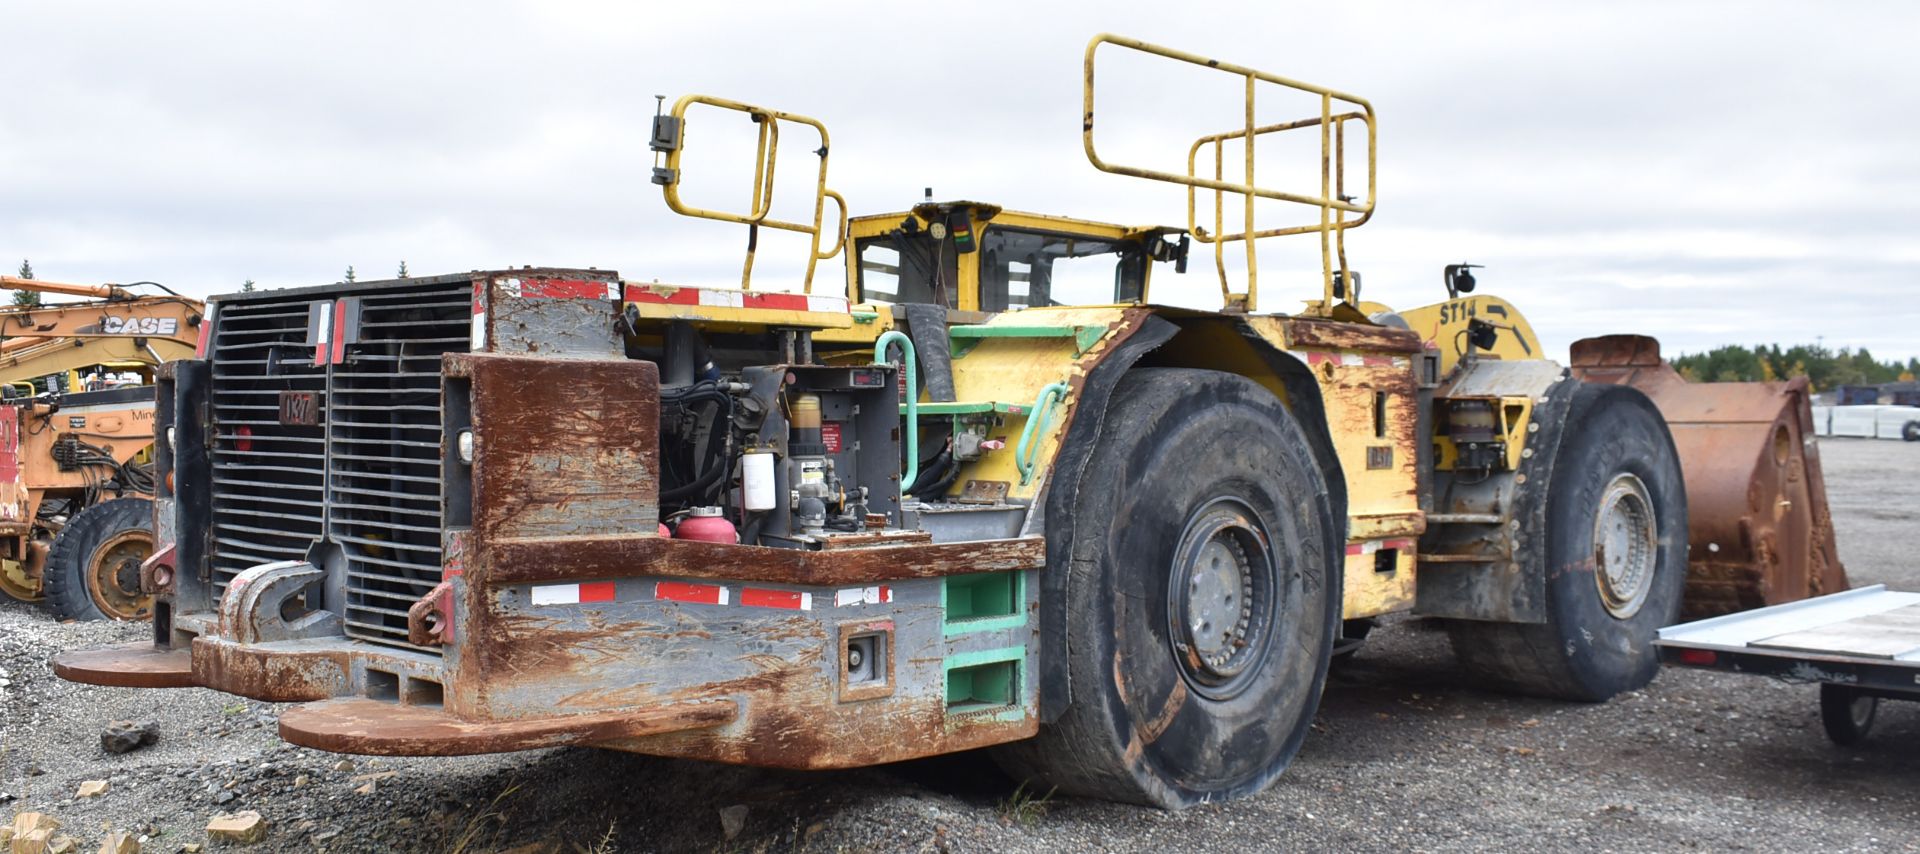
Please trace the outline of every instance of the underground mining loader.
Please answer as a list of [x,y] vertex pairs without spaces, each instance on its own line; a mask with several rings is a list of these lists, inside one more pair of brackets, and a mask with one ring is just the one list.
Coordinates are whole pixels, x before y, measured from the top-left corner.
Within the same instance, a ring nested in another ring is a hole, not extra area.
[[[578,745],[782,768],[846,768],[985,747],[1011,772],[1069,792],[1172,808],[1257,792],[1276,779],[1306,737],[1344,623],[1404,612],[1447,620],[1466,668],[1490,682],[1546,696],[1599,701],[1652,679],[1654,632],[1678,616],[1687,574],[1688,505],[1679,455],[1659,409],[1632,384],[1586,383],[1545,359],[1517,311],[1499,318],[1470,295],[1403,315],[1362,301],[1343,238],[1374,214],[1375,111],[1360,97],[1128,39],[1100,35],[1085,52],[1085,152],[1097,169],[1175,183],[1214,205],[1212,224],[1136,228],[931,199],[907,212],[853,218],[826,182],[829,136],[818,120],[716,98],[688,95],[654,121],[655,180],[671,210],[746,227],[750,238],[738,288],[627,281],[609,269],[530,268],[231,295],[214,302],[204,350],[161,370],[157,550],[140,572],[156,603],[152,642],[60,654],[55,670],[72,680],[135,687],[201,686],[292,706],[280,720],[282,738],[314,748],[362,754],[450,755]],[[1309,93],[1318,112],[1280,125],[1241,123],[1194,141],[1179,172],[1108,162],[1095,145],[1095,56],[1130,51],[1223,73],[1236,87]],[[702,207],[680,157],[701,130],[730,120],[760,139],[747,211]],[[1288,234],[1316,235],[1323,250],[1318,289],[1296,314],[1260,309],[1255,241]],[[1319,138],[1319,187],[1281,189],[1261,183],[1248,142],[1289,133]],[[1222,309],[1208,312],[1154,304],[1155,268],[1184,267],[1194,245],[1213,251]],[[819,160],[809,216],[775,217],[772,179],[783,130]],[[754,280],[754,248],[763,229],[797,233],[809,244],[805,274],[771,289]],[[816,265],[846,253],[844,288],[814,287]],[[1255,199],[1282,204],[1299,218],[1256,222]]]
[[172,294],[137,293],[118,285],[77,285],[0,276],[0,289],[87,298],[82,301],[0,307],[0,593],[26,601],[44,601],[59,619],[145,619],[152,601],[139,585],[139,566],[152,554],[153,371],[165,361],[192,356],[204,309],[200,301]]

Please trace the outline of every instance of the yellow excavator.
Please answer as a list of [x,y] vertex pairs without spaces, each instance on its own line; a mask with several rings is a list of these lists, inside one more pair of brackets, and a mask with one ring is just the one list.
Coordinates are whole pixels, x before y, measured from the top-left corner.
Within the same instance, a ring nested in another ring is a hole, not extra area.
[[205,309],[202,302],[173,293],[144,294],[116,284],[80,285],[0,276],[0,289],[75,297],[83,301],[0,307],[0,592],[27,601],[44,600],[61,619],[144,619],[150,616],[152,598],[139,591],[138,567],[152,551],[151,519],[154,369],[163,362],[193,356]]

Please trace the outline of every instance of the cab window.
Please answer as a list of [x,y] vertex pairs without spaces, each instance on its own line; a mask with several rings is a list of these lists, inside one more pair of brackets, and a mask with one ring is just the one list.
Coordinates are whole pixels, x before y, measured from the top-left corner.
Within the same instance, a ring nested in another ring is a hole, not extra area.
[[1112,241],[1035,231],[990,226],[983,237],[980,250],[981,308],[990,312],[1031,306],[1111,304],[1139,300],[1142,289],[1145,261],[1137,244],[1129,241]]
[[859,260],[858,281],[861,302],[874,303],[944,304],[949,308],[957,308],[958,256],[948,241],[936,241],[924,232],[913,233],[897,232],[858,240],[855,245]]

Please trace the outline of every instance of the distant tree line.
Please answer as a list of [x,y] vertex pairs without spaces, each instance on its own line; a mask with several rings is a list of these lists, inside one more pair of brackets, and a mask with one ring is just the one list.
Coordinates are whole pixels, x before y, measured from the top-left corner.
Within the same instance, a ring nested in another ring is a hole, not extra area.
[[1816,391],[1828,391],[1843,385],[1875,385],[1900,381],[1912,381],[1920,372],[1920,358],[1882,362],[1874,358],[1867,348],[1832,350],[1820,345],[1798,345],[1785,349],[1775,344],[1751,347],[1727,345],[1703,353],[1682,355],[1671,359],[1673,365],[1687,380],[1716,382],[1772,380],[1806,376]]

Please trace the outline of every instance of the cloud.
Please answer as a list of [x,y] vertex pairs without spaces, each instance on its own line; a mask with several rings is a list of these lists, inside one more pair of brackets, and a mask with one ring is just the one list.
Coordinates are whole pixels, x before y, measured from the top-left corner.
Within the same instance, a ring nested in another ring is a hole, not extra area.
[[[336,281],[349,263],[366,279],[406,261],[416,274],[524,264],[595,265],[641,279],[722,284],[737,279],[743,232],[670,214],[648,180],[647,132],[656,94],[707,92],[816,116],[832,129],[831,181],[862,214],[906,208],[930,185],[937,195],[1127,223],[1183,222],[1184,195],[1169,187],[1100,174],[1086,164],[1079,144],[1080,60],[1086,37],[1102,27],[1366,95],[1380,113],[1379,213],[1348,245],[1372,298],[1409,306],[1439,299],[1439,266],[1464,259],[1487,264],[1486,287],[1520,304],[1556,350],[1580,335],[1632,330],[1662,335],[1671,351],[1760,341],[1870,347],[1880,357],[1920,355],[1910,336],[1920,304],[1908,295],[1920,279],[1920,87],[1905,43],[1920,26],[1920,10],[1903,4],[1350,4],[1197,7],[1180,15],[1148,3],[919,5],[478,3],[342,4],[39,4],[0,1],[0,259],[30,256],[43,277],[87,281],[156,279],[199,294],[234,290],[244,278],[285,287]],[[1102,146],[1177,167],[1193,130],[1237,123],[1237,85],[1194,70],[1135,69],[1103,54]],[[1318,253],[1309,240],[1263,253],[1263,304],[1282,310],[1311,293]],[[761,252],[763,282],[797,276],[800,248],[774,240]],[[708,172],[717,194],[743,194],[747,175],[715,160]],[[1196,300],[1216,286],[1200,274],[1161,284]],[[782,174],[801,175],[809,158],[794,144]],[[692,128],[710,141],[728,129],[717,119]],[[1262,93],[1277,116],[1285,99]]]

